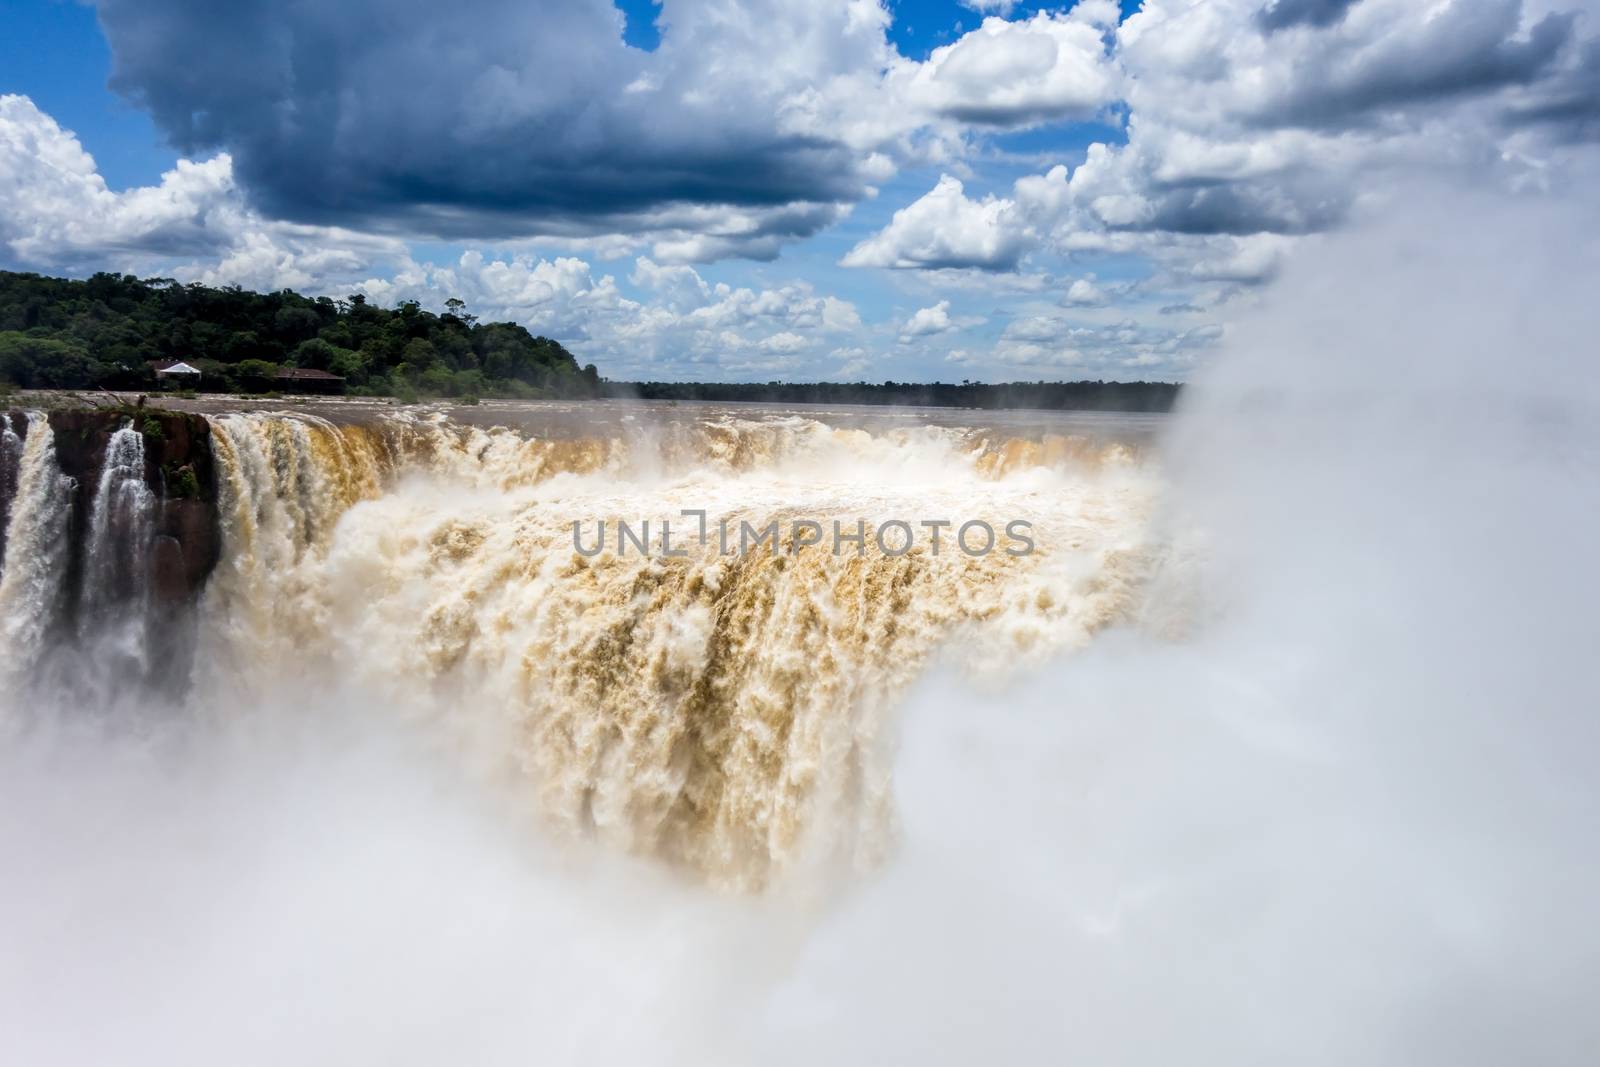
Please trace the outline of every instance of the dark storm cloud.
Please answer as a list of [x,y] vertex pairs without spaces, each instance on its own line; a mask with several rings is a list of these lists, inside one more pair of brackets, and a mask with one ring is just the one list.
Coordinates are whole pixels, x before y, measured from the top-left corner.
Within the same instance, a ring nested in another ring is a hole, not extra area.
[[1265,104],[1256,117],[1264,124],[1327,128],[1359,125],[1395,111],[1532,84],[1551,71],[1566,45],[1573,40],[1576,16],[1570,12],[1547,15],[1531,27],[1525,38],[1518,35],[1523,6],[1518,2],[1481,0],[1471,4],[1458,3],[1442,10],[1424,34],[1380,40],[1352,50],[1339,41],[1324,50],[1309,53],[1293,93]]
[[1350,192],[1327,188],[1326,184],[1286,178],[1279,183],[1218,183],[1166,190],[1157,195],[1155,216],[1137,228],[1201,236],[1233,235],[1238,236],[1266,233],[1295,235],[1322,231],[1342,221],[1349,209]]
[[1575,64],[1545,84],[1535,87],[1526,98],[1508,109],[1505,118],[1511,126],[1534,126],[1551,133],[1556,140],[1569,143],[1600,142],[1600,40],[1591,40],[1579,53]]
[[1257,13],[1257,24],[1268,33],[1294,26],[1305,25],[1323,27],[1331,25],[1341,20],[1345,14],[1358,0],[1275,0]]
[[444,5],[416,0],[316,0],[213,2],[209,0],[96,0],[114,57],[113,86],[145,109],[184,152],[224,149],[233,154],[236,174],[258,207],[277,217],[464,238],[559,232],[578,234],[647,228],[658,213],[711,204],[749,213],[737,230],[759,238],[787,227],[808,234],[833,214],[819,206],[857,198],[862,191],[853,154],[831,140],[780,133],[769,102],[691,82],[661,54],[647,54],[623,45],[621,16],[608,0],[490,0]]

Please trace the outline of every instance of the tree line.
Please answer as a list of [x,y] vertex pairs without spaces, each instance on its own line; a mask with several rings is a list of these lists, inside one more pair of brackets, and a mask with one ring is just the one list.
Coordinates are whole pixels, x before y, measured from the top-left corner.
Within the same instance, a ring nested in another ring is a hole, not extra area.
[[508,322],[480,322],[459,299],[448,300],[441,315],[408,301],[388,310],[357,294],[344,299],[308,297],[289,290],[267,293],[105,273],[78,281],[0,270],[0,387],[145,390],[156,386],[153,363],[181,359],[203,372],[196,389],[214,392],[253,392],[273,388],[280,370],[303,367],[339,375],[355,395],[457,398],[562,398],[609,397],[684,401],[891,405],[1164,412],[1172,408],[1179,386],[1160,382],[866,383],[723,383],[603,381],[593,363],[582,367],[560,343]]
[[181,359],[202,371],[198,390],[232,392],[267,389],[282,368],[308,368],[344,377],[351,394],[403,397],[588,397],[600,393],[600,376],[592,364],[584,367],[556,340],[535,336],[516,323],[478,321],[460,300],[448,300],[444,314],[435,314],[410,301],[386,310],[357,295],[344,299],[304,296],[289,290],[268,293],[106,273],[75,281],[28,273],[0,272],[0,381],[22,388],[70,388],[151,389],[155,384],[152,362]]

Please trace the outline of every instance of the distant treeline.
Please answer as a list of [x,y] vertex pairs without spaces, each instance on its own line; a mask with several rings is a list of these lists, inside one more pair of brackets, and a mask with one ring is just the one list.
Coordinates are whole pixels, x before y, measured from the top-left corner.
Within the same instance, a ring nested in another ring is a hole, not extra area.
[[997,409],[1017,408],[1157,413],[1171,411],[1180,387],[1171,383],[1086,381],[1068,382],[1022,382],[994,384],[901,383],[890,381],[882,383],[753,383],[745,384],[652,382],[640,383],[606,382],[604,395],[645,399],[800,404],[908,405]]
[[342,376],[353,394],[458,397],[581,397],[598,395],[601,383],[595,366],[580,367],[563,345],[511,323],[479,323],[460,300],[447,301],[447,312],[438,316],[409,301],[390,311],[371,304],[358,294],[345,300],[303,296],[288,290],[268,294],[104,273],[82,280],[69,280],[0,271],[0,382],[27,388],[75,388],[148,389],[156,385],[152,362],[179,359],[203,371],[194,388],[205,391],[246,391],[270,387],[281,369],[306,368]]
[[605,382],[593,364],[582,367],[558,341],[532,335],[517,323],[480,323],[459,300],[447,300],[444,314],[435,314],[410,301],[385,310],[354,294],[347,299],[304,296],[289,290],[269,293],[104,273],[80,281],[0,270],[0,387],[144,390],[156,388],[155,364],[180,360],[203,372],[183,385],[206,392],[270,391],[284,370],[303,368],[338,375],[352,394],[401,397],[629,398],[794,404],[853,404],[1160,412],[1171,410],[1179,386],[1148,382],[884,383],[747,383]]

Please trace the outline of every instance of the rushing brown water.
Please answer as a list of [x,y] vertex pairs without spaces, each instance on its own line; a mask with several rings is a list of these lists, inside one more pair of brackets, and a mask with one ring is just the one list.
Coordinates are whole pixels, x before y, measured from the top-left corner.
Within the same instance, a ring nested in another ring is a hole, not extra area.
[[[1105,627],[1135,622],[1154,558],[1147,527],[1158,493],[1147,420],[1005,414],[987,424],[963,424],[963,413],[783,410],[621,405],[552,405],[512,410],[514,427],[471,425],[449,415],[326,403],[309,412],[211,412],[224,554],[201,599],[201,647],[191,699],[198,708],[252,701],[292,680],[311,689],[351,686],[382,699],[399,717],[428,724],[468,761],[510,781],[553,826],[685,869],[716,885],[757,890],[798,862],[874,866],[892,839],[891,708],[932,657],[942,653],[972,675],[995,676],[1084,644]],[[16,533],[33,541],[49,535],[48,441],[32,439]],[[45,597],[20,589],[0,601],[17,643],[36,639]],[[777,523],[770,539],[751,548],[740,539]]]

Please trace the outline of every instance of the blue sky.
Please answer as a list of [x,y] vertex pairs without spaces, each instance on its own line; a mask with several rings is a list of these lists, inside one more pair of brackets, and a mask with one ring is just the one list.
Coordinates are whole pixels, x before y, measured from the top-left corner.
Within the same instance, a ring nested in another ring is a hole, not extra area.
[[172,167],[179,155],[165,145],[162,134],[144,113],[108,89],[112,53],[97,24],[93,8],[70,0],[42,0],[38,2],[7,3],[5,10],[6,32],[0,36],[0,75],[4,91],[26,93],[45,111],[74,132],[95,157],[110,187],[117,189],[157,183],[162,172]]
[[0,179],[10,179],[0,232],[0,266],[77,275],[100,269],[439,304],[449,296],[559,338],[617,378],[1185,378],[1224,333],[1230,310],[1260,299],[1297,245],[1342,225],[1382,168],[1481,159],[1489,182],[1550,175],[1596,139],[1600,77],[1590,5],[1458,0],[1429,14],[1402,0],[1089,0],[1076,4],[966,0],[666,0],[555,0],[541,5],[475,0],[441,21],[419,0],[356,0],[338,7],[246,1],[196,17],[190,0],[25,0],[7,5],[0,75]]

